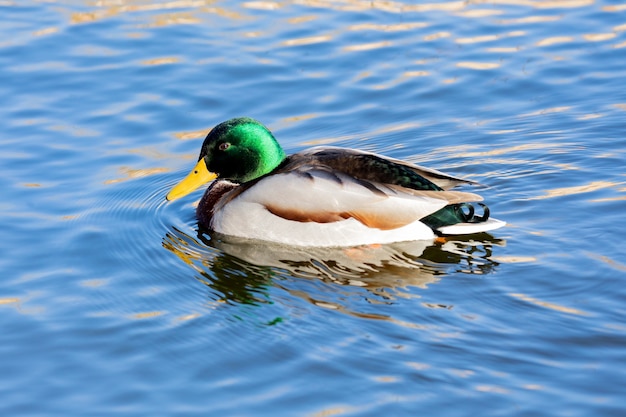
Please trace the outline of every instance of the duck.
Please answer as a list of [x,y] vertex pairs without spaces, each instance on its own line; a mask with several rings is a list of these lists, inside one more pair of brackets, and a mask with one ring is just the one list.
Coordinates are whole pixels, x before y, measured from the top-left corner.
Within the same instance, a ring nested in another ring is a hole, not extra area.
[[477,183],[425,167],[366,151],[330,146],[320,146],[287,155],[269,129],[257,120],[247,117],[237,117],[218,124],[207,135],[202,145],[197,163],[185,178],[172,188],[166,196],[167,201],[174,201],[211,182],[197,205],[196,214],[199,228],[221,235],[288,245],[316,247],[341,247],[436,239],[443,236],[482,233],[500,228],[507,223],[491,217],[489,209],[478,194],[451,189],[462,184],[473,185]]

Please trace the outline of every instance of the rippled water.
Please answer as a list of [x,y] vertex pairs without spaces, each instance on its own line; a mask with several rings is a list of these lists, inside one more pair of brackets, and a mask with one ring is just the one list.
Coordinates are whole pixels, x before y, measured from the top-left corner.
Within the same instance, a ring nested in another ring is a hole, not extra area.
[[[625,414],[626,356],[626,252],[623,245],[626,186],[626,4],[585,0],[402,3],[361,1],[232,2],[183,0],[17,1],[0,1],[0,190],[0,274],[0,415],[255,415],[620,416]],[[197,235],[193,196],[167,205],[163,196],[194,163],[204,133],[218,122],[242,114],[266,122],[289,153],[318,143],[360,148],[426,165],[477,181],[494,214],[510,224],[491,235],[447,241],[326,250],[289,249]]]

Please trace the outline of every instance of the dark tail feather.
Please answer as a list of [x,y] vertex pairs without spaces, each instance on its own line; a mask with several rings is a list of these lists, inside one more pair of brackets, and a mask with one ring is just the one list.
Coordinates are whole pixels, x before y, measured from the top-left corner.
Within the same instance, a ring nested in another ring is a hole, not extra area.
[[487,221],[489,218],[490,213],[489,208],[483,203],[475,203],[482,208],[483,213],[480,217],[476,215],[475,205],[468,203],[460,203],[446,206],[434,213],[421,219],[421,221],[435,231],[439,228],[444,226],[448,226],[460,223],[479,223]]

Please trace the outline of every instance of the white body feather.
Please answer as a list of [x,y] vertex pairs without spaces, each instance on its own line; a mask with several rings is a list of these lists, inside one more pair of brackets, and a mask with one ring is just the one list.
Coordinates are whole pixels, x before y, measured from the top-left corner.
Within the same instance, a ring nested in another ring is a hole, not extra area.
[[[213,230],[226,235],[278,242],[291,245],[306,246],[350,246],[363,244],[384,243],[417,240],[432,240],[435,236],[434,232],[419,220],[449,204],[447,200],[405,192],[379,183],[374,183],[375,188],[366,186],[349,176],[339,173],[329,177],[327,173],[311,170],[304,174],[296,172],[282,173],[265,177],[232,199],[227,198],[216,209],[210,225]],[[276,213],[295,213],[294,216],[304,216],[308,213],[315,216],[337,216],[343,213],[357,214],[329,221],[308,221],[294,220]],[[358,216],[364,216],[372,223],[379,221],[386,223],[397,221],[400,226],[391,228],[372,227],[360,220]]]

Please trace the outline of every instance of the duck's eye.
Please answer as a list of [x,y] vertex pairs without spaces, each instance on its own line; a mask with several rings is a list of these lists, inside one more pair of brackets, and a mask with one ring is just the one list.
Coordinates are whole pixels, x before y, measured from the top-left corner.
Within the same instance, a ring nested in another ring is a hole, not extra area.
[[230,147],[230,143],[226,142],[225,142],[218,144],[218,148],[220,151],[224,151],[226,150]]

